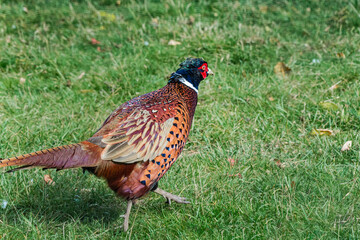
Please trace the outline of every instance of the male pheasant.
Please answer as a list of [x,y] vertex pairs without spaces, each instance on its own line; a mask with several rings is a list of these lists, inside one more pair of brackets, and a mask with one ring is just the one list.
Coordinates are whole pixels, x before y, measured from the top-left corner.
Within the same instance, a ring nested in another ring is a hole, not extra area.
[[75,168],[80,167],[106,180],[110,188],[118,195],[128,201],[124,224],[124,231],[128,229],[129,216],[133,201],[152,191],[162,195],[170,201],[182,203],[188,203],[186,199],[169,193],[157,187],[158,182],[161,178],[177,159],[186,143],[190,130],[197,102],[198,89],[199,83],[212,73],[203,59],[197,58],[189,58],[180,64],[180,68],[171,75],[166,86],[160,89],[135,98],[119,106],[105,121],[97,132],[89,139],[79,143],[61,146],[2,160],[0,160],[0,167],[15,166],[21,166],[7,172],[11,172],[16,170],[37,167],[61,169]]

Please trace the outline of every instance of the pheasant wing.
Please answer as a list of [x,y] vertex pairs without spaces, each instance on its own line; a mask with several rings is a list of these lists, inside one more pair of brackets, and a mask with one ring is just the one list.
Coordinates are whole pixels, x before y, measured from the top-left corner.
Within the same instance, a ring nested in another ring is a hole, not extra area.
[[137,109],[127,117],[119,122],[116,128],[108,134],[103,137],[102,142],[106,144],[105,148],[102,152],[101,157],[104,160],[111,160],[115,162],[131,164],[129,163],[151,160],[161,154],[165,147],[167,142],[166,138],[169,133],[174,121],[174,118],[169,118],[161,122],[152,119],[150,113],[146,110]]

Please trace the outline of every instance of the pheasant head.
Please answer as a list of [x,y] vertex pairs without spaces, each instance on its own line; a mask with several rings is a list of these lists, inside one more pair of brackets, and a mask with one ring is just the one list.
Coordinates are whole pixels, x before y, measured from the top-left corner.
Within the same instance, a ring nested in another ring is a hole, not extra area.
[[213,75],[213,73],[208,67],[207,62],[200,58],[188,58],[180,64],[180,68],[174,73],[170,76],[169,82],[180,82],[184,84],[197,92],[198,92],[198,87],[201,81],[203,80],[210,75]]

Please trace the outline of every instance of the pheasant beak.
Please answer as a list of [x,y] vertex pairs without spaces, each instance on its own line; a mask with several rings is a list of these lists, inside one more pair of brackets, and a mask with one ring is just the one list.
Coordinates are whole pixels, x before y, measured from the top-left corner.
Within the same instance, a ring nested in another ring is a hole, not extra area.
[[210,68],[208,68],[208,70],[207,74],[210,75],[214,75],[214,74]]

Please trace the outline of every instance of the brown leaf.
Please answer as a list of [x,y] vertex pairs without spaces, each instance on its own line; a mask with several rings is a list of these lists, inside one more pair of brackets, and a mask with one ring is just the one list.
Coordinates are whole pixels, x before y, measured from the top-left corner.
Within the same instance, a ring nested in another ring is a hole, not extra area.
[[173,46],[179,45],[182,43],[174,40],[170,40],[168,43],[168,45]]
[[82,93],[90,93],[95,91],[92,89],[83,89],[79,91]]
[[342,146],[341,151],[346,151],[350,150],[350,149],[352,145],[352,141],[348,141]]
[[318,135],[319,136],[330,136],[335,135],[334,131],[329,129],[313,129],[310,133],[310,135],[314,136]]
[[325,109],[328,110],[335,111],[339,109],[339,106],[334,103],[330,102],[320,102],[319,105],[320,106]]
[[259,6],[259,8],[260,12],[265,13],[267,13],[268,9],[268,6]]
[[295,189],[296,184],[295,183],[294,181],[291,181],[291,188]]
[[338,84],[341,82],[339,82],[335,84],[330,87],[329,90],[333,91],[334,90],[340,87],[339,86]]
[[274,71],[276,75],[284,77],[290,74],[291,70],[290,68],[286,66],[283,62],[279,62],[275,65],[274,70]]
[[101,44],[99,41],[94,38],[91,39],[91,44],[93,45],[97,45]]
[[241,174],[242,173],[239,173],[235,174],[228,174],[228,177],[237,177],[241,179],[243,178]]
[[341,52],[340,53],[336,53],[336,57],[339,58],[345,59],[345,54]]
[[152,18],[151,23],[152,26],[157,27],[159,26],[159,19],[157,18]]
[[276,165],[280,168],[284,168],[284,164],[282,164],[280,160],[276,159],[274,159]]
[[270,101],[274,101],[275,99],[271,96],[269,96],[268,99]]
[[68,79],[66,83],[66,86],[69,87],[72,85],[71,80]]
[[85,72],[83,72],[78,76],[77,80],[78,78],[79,80],[82,79],[85,74]]
[[44,180],[46,183],[47,184],[51,185],[55,185],[55,183],[51,177],[50,175],[44,175]]
[[228,160],[227,160],[230,164],[230,166],[234,166],[236,161],[232,158],[228,158]]
[[195,18],[192,16],[190,16],[187,22],[188,25],[193,25],[195,21]]

